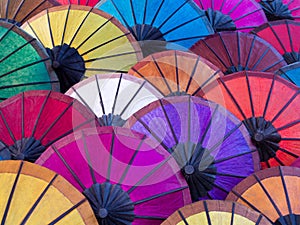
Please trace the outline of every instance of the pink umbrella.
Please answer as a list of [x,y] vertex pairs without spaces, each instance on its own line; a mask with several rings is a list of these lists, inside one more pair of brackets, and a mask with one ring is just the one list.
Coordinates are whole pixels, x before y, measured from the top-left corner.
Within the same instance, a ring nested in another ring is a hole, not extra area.
[[36,163],[51,169],[64,177],[79,190],[83,192],[90,202],[98,220],[99,224],[117,224],[152,225],[159,224],[177,209],[191,202],[188,186],[180,172],[180,168],[176,164],[175,159],[156,142],[146,139],[144,135],[119,127],[100,127],[102,128],[88,129],[77,132],[55,143],[38,159]]

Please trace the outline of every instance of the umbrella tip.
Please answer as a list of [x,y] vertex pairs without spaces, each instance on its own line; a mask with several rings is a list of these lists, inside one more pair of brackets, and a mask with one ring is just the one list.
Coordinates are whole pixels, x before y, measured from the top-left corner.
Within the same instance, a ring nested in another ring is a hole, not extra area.
[[56,69],[60,67],[60,63],[59,62],[55,60],[56,61],[53,61],[52,65],[54,69]]
[[104,219],[105,218],[108,216],[108,212],[107,209],[104,208],[100,208],[99,212],[98,213],[100,218]]

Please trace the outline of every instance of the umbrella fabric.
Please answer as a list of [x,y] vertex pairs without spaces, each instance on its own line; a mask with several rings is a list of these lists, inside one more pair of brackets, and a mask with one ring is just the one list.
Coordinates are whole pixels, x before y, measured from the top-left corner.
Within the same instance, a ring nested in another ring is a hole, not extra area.
[[290,165],[300,154],[300,139],[298,138],[300,134],[300,117],[299,113],[300,101],[299,88],[279,76],[269,73],[253,72],[249,71],[247,72],[241,72],[220,78],[217,82],[206,89],[203,96],[205,98],[217,102],[225,107],[241,120],[244,122],[254,143],[258,149],[263,168],[281,165]]
[[127,74],[102,74],[93,76],[77,84],[67,91],[66,94],[78,100],[92,110],[98,117],[102,126],[122,126],[131,115],[148,104],[158,99],[163,97],[153,86],[146,81]]
[[39,44],[36,40],[16,26],[12,24],[2,21],[0,21],[0,97],[0,101],[4,100],[21,92],[29,90],[53,90],[58,91],[59,87],[58,80],[55,73],[51,67],[50,60],[42,45]]
[[92,7],[96,5],[100,0],[56,0],[54,1],[62,5],[67,5],[72,4],[81,5],[90,6]]
[[87,224],[96,225],[97,221],[87,200],[84,196],[62,177],[49,170],[38,165],[32,164],[28,162],[16,161],[1,161],[0,164],[0,215],[1,224],[26,224],[30,225],[45,224]]
[[299,1],[297,0],[255,0],[260,3],[266,15],[268,20],[271,21],[286,19],[295,20],[299,21],[300,19],[300,14]]
[[295,160],[291,165],[291,166],[300,168],[300,158],[299,158]]
[[191,51],[205,58],[221,69],[226,74],[232,73],[245,70],[268,72],[274,72],[286,64],[282,56],[266,41],[254,35],[245,33],[235,32],[222,32],[214,35],[210,36],[203,40],[198,41],[191,49]]
[[261,213],[275,225],[296,225],[300,224],[299,196],[300,184],[300,169],[298,168],[285,166],[281,166],[260,171],[250,176],[237,185],[228,196],[226,200],[238,202],[256,210]]
[[[168,49],[178,49],[180,45],[188,49],[197,41],[210,34],[214,33],[213,29],[205,16],[204,12],[200,10],[192,0],[153,0],[149,1],[145,0],[108,0],[106,1],[102,1],[96,5],[96,7],[114,16],[125,26],[129,29],[140,43],[145,57],[146,56],[152,53]],[[168,42],[176,44],[175,46],[167,43]]]
[[179,95],[183,95],[188,94],[193,95],[200,91],[205,86],[219,77],[223,76],[223,73],[215,66],[205,59],[194,54],[180,51],[173,51],[172,50],[152,54],[140,61],[128,71],[133,75],[144,79],[148,81],[160,91],[164,96]]
[[239,120],[226,110],[220,106],[211,102],[206,101],[200,98],[188,96],[175,96],[161,99],[145,107],[133,115],[124,126],[143,133],[152,138],[157,140],[165,149],[173,155],[181,169],[182,173],[186,179],[189,186],[193,201],[201,199],[225,199],[229,191],[244,178],[259,169],[259,158],[255,148],[251,143],[250,139],[246,129]]
[[267,23],[253,30],[253,33],[263,39],[270,43],[280,54],[282,54],[285,60],[289,65],[295,62],[300,61],[300,42],[299,38],[300,32],[300,22],[297,22],[289,20],[281,20],[279,21],[275,21]]
[[29,91],[17,95],[0,103],[0,160],[15,159],[24,160],[34,162],[47,147],[52,143],[78,129],[88,127],[94,127],[96,122],[95,115],[86,108],[78,101],[59,93],[48,91]]
[[280,76],[289,81],[293,83],[299,87],[300,87],[300,62],[296,62],[296,63],[291,64],[281,68],[277,71],[276,70],[276,74],[280,75]]
[[231,225],[235,224],[252,225],[271,225],[271,223],[261,214],[241,204],[235,202],[215,200],[206,200],[204,201],[200,201],[183,207],[171,215],[162,225],[200,225]]
[[64,177],[78,189],[83,192],[90,202],[98,220],[99,224],[113,224],[154,225],[159,224],[177,209],[187,204],[191,203],[187,184],[182,176],[178,167],[172,156],[162,149],[159,143],[146,139],[144,135],[119,127],[103,127],[96,129],[87,129],[74,133],[55,143],[50,147],[46,151],[37,161],[37,163],[55,171]]
[[52,8],[43,12],[26,22],[22,27],[26,31],[38,39],[46,48],[52,60],[52,66],[56,72],[61,82],[61,90],[64,94],[71,86],[80,81],[84,75],[88,77],[95,74],[100,73],[123,71],[125,72],[141,58],[140,48],[134,42],[134,37],[113,17],[101,11],[87,6],[70,5],[68,6],[61,6]]
[[6,0],[1,0],[0,7],[0,20],[2,20],[15,24],[19,26],[25,22],[27,20],[42,11],[46,9],[54,6],[58,4],[52,0]]
[[209,21],[216,32],[224,31],[235,30],[246,32],[250,31],[256,27],[261,25],[267,22],[264,12],[259,4],[253,0],[217,0],[219,1],[211,0],[194,0],[199,7],[205,11]]

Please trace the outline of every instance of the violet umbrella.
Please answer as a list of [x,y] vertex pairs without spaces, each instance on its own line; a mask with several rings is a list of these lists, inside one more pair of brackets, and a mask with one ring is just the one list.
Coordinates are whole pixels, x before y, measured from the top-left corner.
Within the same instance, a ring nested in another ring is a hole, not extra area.
[[99,223],[104,225],[109,224],[158,225],[177,209],[191,202],[188,187],[173,157],[156,142],[150,139],[145,138],[145,135],[137,133],[121,127],[102,127],[97,129],[88,129],[76,132],[55,143],[46,150],[46,152],[35,162],[56,172],[64,177],[87,197],[95,213]]
[[181,169],[182,173],[186,179],[190,189],[193,201],[201,199],[224,199],[232,188],[244,178],[259,169],[259,161],[258,154],[252,144],[246,129],[240,121],[230,113],[222,107],[216,104],[197,97],[187,96],[176,96],[161,99],[145,107],[133,115],[124,126],[143,133],[159,141],[166,150],[173,155]]

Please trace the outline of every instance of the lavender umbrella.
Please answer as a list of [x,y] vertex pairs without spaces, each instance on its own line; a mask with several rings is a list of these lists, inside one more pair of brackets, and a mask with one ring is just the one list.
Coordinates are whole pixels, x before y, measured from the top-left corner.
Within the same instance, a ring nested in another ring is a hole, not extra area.
[[206,101],[200,98],[188,96],[175,96],[161,99],[145,107],[130,117],[124,126],[143,133],[158,140],[165,149],[172,154],[179,165],[182,173],[186,179],[189,186],[193,201],[201,199],[225,199],[229,191],[244,178],[259,169],[259,161],[257,151],[252,145],[247,131],[240,121],[219,105]]

